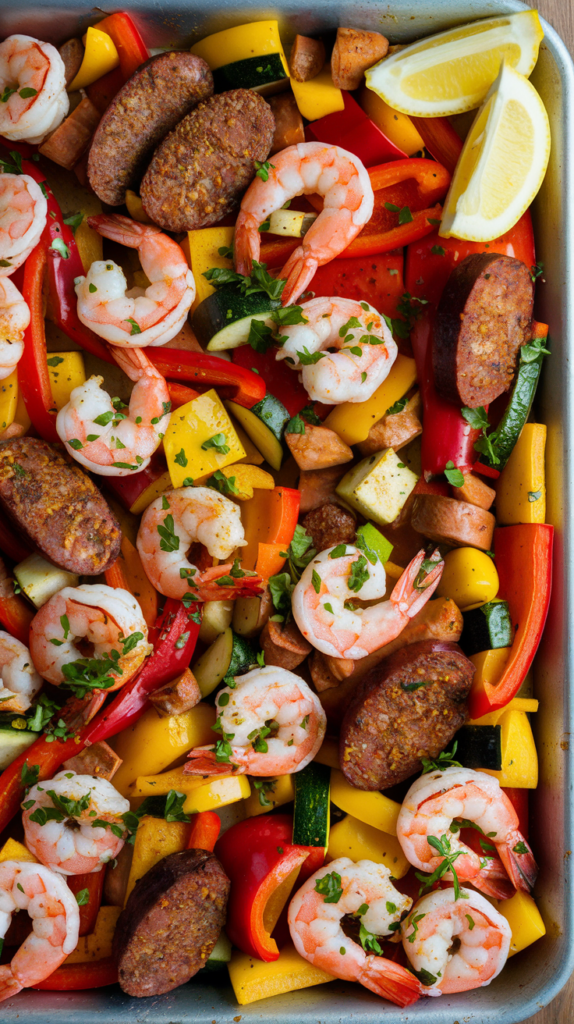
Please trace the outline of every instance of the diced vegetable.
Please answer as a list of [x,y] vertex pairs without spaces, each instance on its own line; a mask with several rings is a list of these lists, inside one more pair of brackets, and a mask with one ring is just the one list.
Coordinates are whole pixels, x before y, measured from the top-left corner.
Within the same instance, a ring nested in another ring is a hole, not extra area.
[[283,459],[283,448],[281,442],[283,428],[290,418],[289,414],[280,401],[271,395],[267,394],[264,399],[252,408],[247,409],[232,402],[227,403],[228,409],[243,427],[255,445],[273,469],[279,470]]
[[256,665],[256,658],[254,649],[246,639],[233,633],[229,626],[224,632],[220,634],[193,666],[193,672],[200,688],[203,697],[209,695],[226,678],[247,671],[250,666]]
[[[233,602],[233,616],[232,623],[234,632],[242,637],[253,638],[260,633],[273,610],[271,599],[267,590],[264,595],[246,598],[239,598]],[[275,547],[272,545],[259,545],[266,547]]]
[[252,789],[251,795],[245,803],[247,817],[252,817],[269,812],[275,808],[291,802],[295,799],[295,775],[285,775],[269,779],[251,779]]
[[84,89],[114,69],[119,66],[119,55],[116,47],[110,35],[96,27],[89,26],[83,40],[85,49],[82,63],[76,76],[69,86],[68,91],[72,92],[77,90]]
[[298,517],[300,505],[300,492],[292,488],[277,487],[272,491],[256,491],[253,498],[242,506],[241,511],[247,545],[240,550],[243,569],[254,569],[259,553],[259,543],[282,544],[286,550],[293,537]]
[[[173,488],[182,487],[186,478],[198,480],[233,463],[245,455],[229,416],[216,391],[212,389],[173,412],[164,439],[164,447]],[[223,452],[222,447],[229,451]]]
[[288,68],[281,42],[277,20],[267,20],[236,26],[206,37],[194,45],[190,51],[205,59],[213,73],[216,92],[239,88],[252,89],[264,95],[279,91],[289,76]]
[[[29,748],[34,742],[39,737],[40,733],[30,731],[26,729],[17,729],[12,726],[11,722],[8,722],[0,727],[0,771],[2,771],[10,765],[18,756]],[[16,719],[12,721],[24,721],[21,719]]]
[[18,404],[18,378],[17,371],[15,368],[9,375],[0,381],[0,431],[4,430],[11,425],[16,417],[16,412]]
[[423,139],[409,116],[391,108],[381,97],[365,86],[359,96],[359,103],[368,116],[377,126],[393,143],[397,148],[403,151],[410,157],[424,149]]
[[258,466],[238,463],[231,466],[224,467],[221,472],[232,484],[234,497],[243,501],[249,500],[253,498],[254,489],[274,490],[275,481],[272,475]]
[[66,959],[66,964],[79,963],[101,960],[112,956],[112,941],[118,918],[122,908],[118,906],[101,906],[98,911],[94,929],[91,933],[81,936],[75,949]]
[[384,864],[389,868],[394,878],[402,878],[407,872],[410,866],[397,839],[375,827],[348,814],[344,819],[333,826],[330,833],[327,855],[330,860],[342,857],[347,857],[356,862],[364,859]]
[[69,401],[72,390],[85,382],[86,378],[83,353],[76,351],[68,352],[51,352],[48,357],[48,365],[52,394],[56,408],[60,411]]
[[267,580],[272,576],[281,572],[286,561],[284,548],[284,544],[269,544],[260,542],[258,548],[258,552],[255,570],[262,577]]
[[313,760],[303,769],[294,775],[295,793],[295,804],[293,816],[293,842],[300,845],[327,848],[329,840],[330,804],[330,769]]
[[438,596],[452,598],[461,610],[469,610],[493,600],[499,592],[499,578],[494,560],[486,553],[472,547],[461,547],[448,552],[444,558],[445,566],[436,592]]
[[141,198],[136,193],[127,188],[126,193],[126,200],[125,200],[129,215],[135,220],[144,224],[152,224],[153,222],[145,211]]
[[229,975],[237,1002],[242,1006],[269,997],[306,988],[334,980],[332,976],[315,967],[297,953],[292,944],[288,943],[281,951],[278,959],[273,962],[265,962],[234,949],[229,966]]
[[233,243],[234,229],[230,227],[212,227],[189,231],[188,235],[190,259],[196,286],[196,295],[191,308],[192,314],[204,300],[215,292],[215,287],[204,277],[204,272],[212,268],[225,269],[233,269],[233,260],[221,254],[220,249],[229,250]]
[[166,795],[172,790],[186,794],[186,799],[183,805],[183,813],[190,814],[211,811],[249,797],[251,792],[249,781],[245,775],[227,775],[210,778],[185,775],[182,767],[162,774],[137,778],[131,792],[132,797],[159,796]]
[[[306,130],[306,138],[311,141],[319,141],[330,145],[337,144],[356,155],[366,167],[370,168],[406,157],[405,153],[394,145],[391,141],[367,115],[348,90],[342,92],[344,108],[341,112],[339,108],[314,121]],[[396,242],[397,247],[401,244],[400,238],[405,233],[404,228]],[[428,224],[422,234],[431,230]],[[356,254],[354,245],[349,254]],[[410,229],[409,235],[404,242],[411,241]],[[295,94],[297,85],[292,83]],[[382,250],[369,249],[370,252]],[[421,237],[417,234],[411,237]],[[363,252],[359,249],[357,255]],[[388,249],[394,248],[389,244]]]
[[[373,552],[379,559],[381,563],[386,564],[386,569],[388,572],[391,565],[388,561],[393,550],[393,546],[380,532],[372,523],[366,523],[359,527],[357,531],[357,545],[363,549],[366,548]],[[401,575],[403,570],[401,569],[399,575]]]
[[492,769],[487,764],[481,769],[497,778],[502,787],[533,789],[538,785],[538,758],[528,714],[538,711],[538,701],[527,698],[514,698],[507,706],[471,722],[469,726],[477,729],[489,727],[500,729],[501,765],[500,770]]
[[158,594],[146,575],[138,550],[127,536],[124,524],[122,524],[122,535],[120,553],[116,562],[105,574],[107,585],[126,589],[136,597],[147,625],[151,627],[156,621],[158,613]]
[[211,953],[206,962],[205,967],[209,970],[218,970],[222,967],[228,964],[231,959],[232,951],[231,943],[224,931],[222,930],[216,943]]
[[392,405],[398,401],[416,382],[416,368],[414,359],[398,354],[387,378],[367,401],[359,403],[343,403],[335,407],[324,422],[324,425],[334,430],[350,446],[366,440],[370,429]]
[[545,451],[547,429],[545,424],[526,423],[515,445],[496,485],[496,504],[497,522],[501,525],[512,525],[520,523],[544,523],[546,514]]
[[310,81],[298,82],[294,79],[290,81],[297,105],[302,116],[310,121],[315,121],[337,111],[343,110],[345,105],[342,92],[333,83],[329,64],[326,64],[322,71]]
[[465,611],[463,616],[464,622],[463,631],[459,642],[464,652],[468,656],[492,649],[502,648],[511,646],[513,638],[513,631],[507,602],[500,600],[495,600],[486,603],[475,609]]
[[269,219],[269,226],[268,230],[270,234],[282,235],[292,237],[303,237],[317,218],[318,214],[306,212],[301,212],[281,209],[272,213]]
[[236,602],[229,600],[227,601],[215,601],[205,602],[203,606],[203,614],[199,634],[199,639],[206,644],[210,644],[214,642],[220,634],[224,633],[231,624],[232,619]]
[[501,729],[500,725],[473,725],[469,724],[460,729],[456,736],[457,745],[456,758],[464,767],[479,770],[489,769],[495,772],[500,772],[502,764]]
[[470,656],[470,659],[475,666],[476,671],[474,681],[475,685],[480,686],[496,686],[501,676],[510,654],[511,648],[507,647],[484,651]]
[[418,478],[391,448],[363,460],[346,474],[336,487],[336,493],[367,518],[383,525],[389,524],[395,520],[415,486]]
[[5,842],[0,850],[0,863],[10,860],[14,860],[28,862],[37,862],[37,858],[21,843],[12,838],[8,838]]
[[176,821],[168,822],[162,819],[146,815],[141,818],[135,839],[134,851],[125,898],[126,902],[137,881],[145,875],[159,861],[173,853],[181,852],[186,849],[191,829],[191,824]]
[[13,572],[22,591],[34,605],[37,609],[42,607],[50,598],[64,587],[77,587],[79,583],[79,576],[55,566],[44,558],[40,554],[34,553],[14,567]]
[[246,295],[240,294],[233,286],[226,286],[218,289],[206,298],[194,311],[191,322],[192,328],[199,342],[210,352],[217,352],[231,349],[247,344],[254,318],[273,328],[273,323],[269,318],[272,312],[280,306],[279,301],[270,299],[268,295],[262,292]]
[[332,768],[331,775],[331,801],[340,809],[366,823],[392,836],[396,836],[396,824],[401,805],[395,801],[378,792],[364,791],[358,790],[347,782],[342,772]]
[[546,934],[546,929],[539,910],[533,897],[528,893],[518,890],[510,899],[497,901],[497,909],[507,920],[511,928],[512,934],[509,957],[522,950]]

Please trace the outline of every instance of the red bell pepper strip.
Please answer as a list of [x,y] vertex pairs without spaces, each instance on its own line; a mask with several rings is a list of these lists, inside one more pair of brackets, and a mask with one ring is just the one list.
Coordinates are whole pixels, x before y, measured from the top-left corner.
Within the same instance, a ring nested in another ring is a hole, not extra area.
[[265,911],[268,903],[281,885],[307,859],[309,848],[291,844],[292,818],[288,815],[264,815],[244,820],[231,827],[217,842],[215,852],[231,882],[226,921],[226,931],[232,943],[247,954],[267,962],[278,960],[279,950],[265,923]]
[[29,416],[33,426],[46,441],[58,443],[59,439],[55,426],[57,411],[53,401],[48,368],[43,305],[43,283],[48,260],[47,249],[41,241],[26,259],[24,270],[22,293],[30,311],[30,323],[25,332],[24,339],[24,351],[19,363],[18,377],[20,390]]
[[21,802],[24,797],[24,784],[22,780],[22,771],[25,765],[30,769],[37,765],[39,769],[38,781],[49,780],[65,760],[80,752],[84,745],[83,739],[89,727],[87,727],[77,735],[64,741],[56,739],[49,743],[46,736],[42,735],[25,751],[20,754],[3,772],[0,778],[0,833],[4,829],[15,814],[19,811]]
[[411,116],[412,121],[423,140],[425,147],[433,157],[449,171],[451,175],[453,174],[463,146],[463,142],[451,124],[447,117],[433,117],[427,118]]
[[165,378],[191,382],[204,388],[214,387],[225,397],[244,407],[249,408],[261,401],[266,392],[265,383],[261,377],[241,367],[228,363],[220,358],[204,353],[163,347],[158,349],[148,348],[146,351],[150,359]]
[[162,477],[167,470],[167,465],[163,454],[157,450],[153,454],[147,467],[139,472],[132,475],[121,477],[107,477],[105,485],[106,489],[112,492],[115,498],[119,500],[123,507],[129,511],[143,492],[151,485]]
[[205,811],[197,813],[194,818],[188,843],[188,849],[201,849],[213,852],[216,843],[218,839],[221,827],[221,820],[215,811]]
[[318,269],[309,285],[310,290],[317,296],[341,296],[359,301],[367,301],[381,313],[393,318],[398,316],[397,306],[405,290],[403,278],[403,249],[398,249],[368,258],[356,257],[333,260]]
[[109,957],[98,960],[69,964],[65,962],[45,980],[31,987],[36,990],[53,991],[76,991],[102,987],[118,983],[118,972],[117,963],[113,957]]
[[[180,601],[168,598],[155,626],[150,630],[148,639],[154,646],[154,652],[145,662],[137,674],[120,690],[112,701],[87,728],[85,743],[89,745],[107,739],[133,724],[143,713],[150,693],[176,677],[188,666],[198,638],[201,618],[200,605],[193,603],[188,610]],[[199,621],[191,620],[190,615],[195,615]]]
[[86,92],[90,100],[101,114],[105,113],[108,106],[124,84],[125,80],[121,67],[117,67],[87,87]]
[[200,396],[198,392],[178,382],[168,383],[168,387],[172,410],[176,409]]
[[504,706],[514,697],[522,684],[538,648],[546,620],[551,593],[552,571],[553,526],[544,524],[522,524],[496,528],[494,536],[495,562],[500,581],[499,596],[508,602],[511,620],[515,633],[509,657],[498,682],[494,685],[475,677],[469,700],[470,716],[475,719]]
[[231,351],[233,365],[250,370],[260,375],[270,393],[280,400],[292,417],[309,403],[309,397],[296,373],[286,373],[285,368],[280,361],[275,360],[277,349],[273,348],[265,353],[260,353],[252,349],[250,345],[244,345]]
[[28,646],[29,642],[29,628],[35,612],[19,595],[15,594],[13,581],[2,559],[0,557],[0,621],[2,625],[8,632],[22,643]]
[[106,33],[112,38],[118,52],[121,71],[125,82],[129,79],[141,64],[149,58],[150,54],[137,28],[129,15],[124,12],[118,12],[107,17],[97,24],[97,29]]
[[519,830],[524,838],[528,840],[529,830],[529,789],[519,788],[501,787],[504,792],[511,802],[519,818]]
[[97,916],[102,901],[105,876],[105,867],[96,872],[73,875],[67,877],[68,885],[74,895],[82,894],[79,906],[80,921],[79,936],[90,934],[94,931]]
[[306,141],[318,141],[338,146],[356,155],[367,168],[385,161],[390,161],[407,158],[407,154],[393,143],[368,116],[348,91],[343,91],[344,109],[327,115],[307,125],[305,131]]

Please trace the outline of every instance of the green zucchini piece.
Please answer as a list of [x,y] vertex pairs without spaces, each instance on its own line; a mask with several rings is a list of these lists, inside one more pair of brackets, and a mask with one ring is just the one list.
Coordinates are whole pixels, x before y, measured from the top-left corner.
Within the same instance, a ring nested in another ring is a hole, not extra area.
[[268,95],[283,88],[288,76],[279,53],[274,53],[261,56],[256,56],[236,61],[212,70],[215,92],[222,92],[238,88],[251,89],[263,95]]
[[366,549],[376,555],[383,564],[388,561],[393,550],[393,546],[382,534],[377,528],[370,523],[366,523],[358,528],[356,545],[361,549]]
[[192,317],[191,326],[201,345],[206,346],[208,351],[220,351],[235,348],[247,343],[253,318],[266,320],[274,310],[282,304],[278,301],[270,299],[265,292],[256,292],[247,296],[240,294],[233,286],[225,286],[218,289],[199,304]]
[[281,441],[284,428],[290,417],[288,412],[279,400],[272,395],[268,394],[250,410],[231,402],[226,403],[228,409],[239,422],[257,448],[272,468],[276,470],[280,469],[284,453]]
[[514,637],[508,603],[501,600],[494,600],[479,607],[463,613],[463,629],[459,643],[464,653],[469,656],[488,650],[512,646]]
[[212,951],[204,966],[206,968],[210,970],[217,970],[227,965],[231,958],[231,954],[232,948],[231,943],[225,932],[222,930]]
[[37,553],[33,553],[13,568],[14,575],[22,591],[37,608],[41,608],[49,599],[65,587],[77,587],[79,583],[79,576],[54,565]]
[[257,664],[255,652],[252,647],[244,637],[236,636],[230,626],[223,632],[217,638],[192,667],[193,673],[198,683],[202,696],[205,697],[212,693],[223,680],[229,686],[228,679],[233,681],[232,677],[240,674]]
[[293,775],[295,786],[295,799],[293,819],[293,843],[305,846],[327,847],[329,838],[330,810],[330,768],[313,760],[302,770]]
[[[0,771],[4,770],[22,753],[28,749],[41,734],[24,729],[14,728],[11,722],[3,722],[0,726]],[[11,721],[23,721],[23,718],[19,716]]]
[[515,382],[510,399],[503,415],[496,429],[490,436],[493,442],[496,455],[499,461],[495,463],[485,454],[481,455],[480,462],[502,471],[506,465],[523,427],[529,416],[541,372],[544,353],[541,353],[537,358],[529,362],[520,362]]
[[501,731],[501,725],[465,725],[456,735],[457,744],[456,758],[464,767],[478,770],[483,769],[498,771],[502,770]]
[[285,426],[291,417],[285,407],[274,395],[267,393],[263,399],[250,409],[271,431],[278,441],[282,441]]

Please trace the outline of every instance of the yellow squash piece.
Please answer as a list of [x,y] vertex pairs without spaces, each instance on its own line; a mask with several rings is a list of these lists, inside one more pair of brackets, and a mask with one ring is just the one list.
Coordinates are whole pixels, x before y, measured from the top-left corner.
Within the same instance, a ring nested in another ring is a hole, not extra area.
[[359,790],[349,784],[340,770],[332,769],[331,774],[330,793],[331,801],[340,809],[366,823],[392,836],[396,836],[396,824],[401,805],[395,801],[378,792],[364,791]]
[[232,27],[206,37],[192,46],[191,52],[203,58],[209,65],[212,71],[224,66],[258,56],[270,55],[276,53],[281,53],[287,76],[288,70],[279,33],[278,21],[274,20],[262,20]]
[[295,792],[293,776],[286,775],[267,780],[254,780],[258,782],[262,781],[262,786],[258,789],[254,784],[251,794],[247,800],[245,806],[247,816],[255,816],[269,812],[275,808],[294,801]]
[[188,231],[189,254],[191,267],[195,279],[196,293],[191,309],[192,314],[203,300],[216,290],[204,276],[204,272],[212,268],[227,269],[233,270],[233,260],[219,254],[219,248],[228,248],[232,245],[234,233],[233,227],[212,227]]
[[334,860],[340,857],[347,857],[356,862],[363,859],[385,864],[390,870],[394,878],[401,878],[406,874],[410,866],[404,854],[397,838],[356,818],[350,814],[332,827],[327,851],[327,860]]
[[497,901],[496,906],[498,910],[507,920],[511,928],[512,934],[509,957],[522,950],[546,934],[546,929],[539,910],[532,896],[519,890],[510,899]]
[[493,559],[484,552],[472,547],[461,547],[452,550],[446,554],[444,569],[436,592],[438,596],[452,599],[461,610],[470,610],[494,599],[499,590],[499,578]]
[[416,368],[414,359],[399,354],[396,359],[386,379],[368,400],[358,403],[343,403],[336,406],[325,420],[323,425],[332,429],[348,444],[352,446],[366,439],[372,426],[382,418],[390,407],[407,393],[416,381]]
[[119,734],[114,741],[115,750],[123,761],[114,778],[114,786],[125,796],[130,796],[132,784],[145,773],[158,774],[181,758],[194,747],[204,745],[213,741],[212,727],[216,717],[215,709],[201,702],[190,710],[178,715],[160,717],[153,707],[148,708],[139,720]]
[[318,752],[315,756],[314,760],[331,768],[336,769],[340,769],[339,752],[339,740],[328,736],[324,741]]
[[16,412],[18,405],[18,382],[17,369],[15,369],[6,377],[0,381],[0,431],[4,430],[11,425],[16,417]]
[[359,103],[368,116],[394,145],[406,152],[408,156],[412,156],[419,151],[424,149],[424,142],[409,116],[389,106],[383,98],[365,86],[362,90],[359,97]]
[[[27,432],[31,425],[31,421],[28,415],[25,403],[20,390],[19,389],[15,417],[16,422],[24,427],[24,432]],[[16,370],[17,374],[18,370]]]
[[84,89],[111,71],[119,65],[119,56],[115,44],[109,35],[97,28],[88,27],[87,32],[83,39],[85,50],[82,63],[77,74],[68,87],[68,92]]
[[546,514],[545,459],[545,449],[547,430],[546,424],[526,423],[505,467],[496,483],[496,510],[497,522],[501,525],[544,523]]
[[6,861],[13,860],[29,862],[37,862],[37,858],[21,843],[9,837],[0,850],[0,863]]
[[48,354],[47,361],[49,372],[51,390],[55,406],[60,411],[69,401],[72,390],[85,382],[86,378],[84,362],[82,353],[77,351],[68,352],[53,352]]
[[265,460],[264,456],[261,454],[242,426],[232,420],[234,424],[238,438],[246,453],[243,459],[238,461],[249,465],[260,466]]
[[191,831],[191,824],[178,822],[168,822],[162,819],[144,815],[141,820],[136,834],[133,857],[126,892],[125,902],[126,902],[136,882],[161,860],[169,855],[186,849]]
[[93,933],[79,937],[77,948],[66,958],[66,964],[95,961],[111,957],[113,937],[119,916],[122,908],[117,906],[101,906],[98,912]]
[[[216,391],[212,389],[172,412],[163,443],[173,488],[183,487],[185,479],[199,480],[234,463],[246,455],[228,414]],[[218,434],[225,434],[225,439],[222,443],[229,447],[229,451],[223,455],[213,446],[203,450],[201,446]]]
[[183,807],[186,814],[216,809],[249,797],[251,792],[249,781],[245,775],[222,775],[209,778],[183,773],[183,766],[158,775],[138,777],[131,790],[131,797],[144,797],[154,795],[167,795],[172,789],[187,796]]
[[153,224],[152,220],[145,211],[141,198],[133,191],[128,189],[126,192],[126,200],[125,200],[129,215],[135,220],[144,224]]
[[500,771],[484,769],[485,773],[496,777],[502,787],[536,789],[538,782],[538,758],[528,714],[538,711],[538,700],[518,697],[509,702],[506,706],[470,722],[471,725],[500,725],[501,753],[502,767]]
[[395,520],[417,483],[418,477],[390,447],[372,455],[368,456],[352,468],[342,479],[337,486],[336,493],[357,511],[368,519],[381,525],[387,525]]
[[275,481],[272,475],[258,466],[244,463],[232,465],[222,469],[222,473],[231,481],[236,489],[233,492],[233,496],[242,501],[248,500],[253,498],[254,489],[273,490],[275,486]]
[[321,72],[311,80],[302,83],[291,78],[291,84],[296,103],[301,115],[310,121],[314,121],[330,114],[344,109],[344,101],[342,91],[333,84],[329,62],[327,63]]
[[234,949],[228,968],[231,982],[238,1004],[245,1005],[266,998],[288,992],[295,991],[334,980],[332,976],[315,967],[297,953],[292,944],[288,943],[281,951],[278,960],[266,963]]
[[[87,273],[92,263],[103,259],[103,237],[97,232],[89,226],[87,217],[88,215],[84,213],[83,219],[76,229],[74,236],[85,274]],[[89,210],[89,215],[95,215],[102,212],[101,202],[95,197],[90,197],[90,207],[96,204],[98,208]]]

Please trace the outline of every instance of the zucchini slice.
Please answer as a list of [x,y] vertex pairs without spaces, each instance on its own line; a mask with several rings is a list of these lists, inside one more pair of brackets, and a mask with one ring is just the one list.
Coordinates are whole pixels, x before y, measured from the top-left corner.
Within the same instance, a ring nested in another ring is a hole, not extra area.
[[494,600],[463,613],[463,629],[459,643],[465,654],[469,657],[484,651],[512,646],[514,635],[511,622],[508,603],[502,600]]
[[255,653],[252,646],[245,638],[233,633],[233,629],[229,627],[217,637],[217,638],[192,667],[193,673],[198,683],[202,696],[205,697],[212,693],[223,680],[228,686],[228,679],[245,672],[252,666],[257,664]]
[[541,354],[531,362],[520,362],[509,402],[496,429],[495,451],[499,460],[495,465],[486,454],[482,454],[479,461],[486,465],[493,466],[500,471],[504,469],[525,423],[529,417],[540,375],[544,356]]
[[212,601],[206,602],[203,606],[203,611],[202,620],[199,633],[199,638],[203,643],[211,644],[230,626],[234,612],[234,601],[228,600],[226,601]]
[[228,409],[239,422],[255,445],[272,468],[276,470],[280,469],[283,457],[282,437],[285,426],[290,418],[289,413],[280,401],[271,394],[266,394],[264,398],[251,409],[247,409],[232,402],[227,403]]
[[288,79],[282,58],[278,52],[263,56],[255,56],[233,62],[213,70],[213,76],[215,93],[239,88],[250,89],[259,93],[264,96],[280,91],[284,86]]
[[207,351],[221,351],[235,348],[247,343],[252,319],[266,320],[274,310],[280,306],[280,302],[269,298],[264,292],[258,292],[247,296],[241,295],[233,286],[225,286],[217,290],[202,301],[193,314],[191,321],[192,328],[200,344],[207,347]]
[[464,767],[472,769],[500,771],[502,767],[501,725],[465,725],[456,735],[457,744],[456,757]]
[[41,734],[40,733],[18,728],[14,726],[14,722],[24,722],[23,716],[18,716],[10,720],[0,723],[0,771],[4,771],[18,756],[30,747]]
[[313,760],[302,770],[293,775],[295,786],[295,799],[293,819],[293,843],[298,845],[324,847],[328,847],[330,818],[330,768]]
[[231,943],[224,930],[222,930],[212,951],[204,966],[210,970],[217,970],[227,965],[231,958],[231,952],[232,948]]
[[37,553],[33,553],[13,568],[14,575],[22,591],[37,608],[41,608],[49,599],[65,587],[77,587],[79,583],[79,576],[55,566]]
[[258,635],[266,624],[271,610],[267,600],[265,606],[265,611],[261,611],[263,607],[261,596],[241,598],[234,601],[232,625],[235,633],[249,639]]
[[309,212],[302,212],[287,210],[279,210],[274,212],[270,215],[268,232],[272,234],[294,237],[303,237],[307,232],[317,218],[318,214]]

